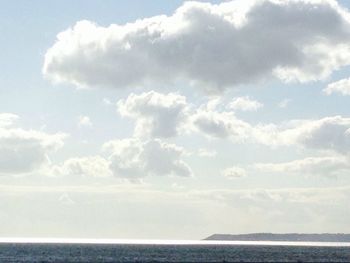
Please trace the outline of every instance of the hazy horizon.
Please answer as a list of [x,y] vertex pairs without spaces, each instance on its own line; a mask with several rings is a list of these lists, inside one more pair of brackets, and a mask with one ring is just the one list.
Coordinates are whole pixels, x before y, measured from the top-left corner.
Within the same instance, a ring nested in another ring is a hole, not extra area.
[[131,0],[45,1],[2,1],[0,12],[0,69],[0,238],[54,238],[196,240],[215,234],[266,233],[350,233],[350,177],[350,43],[350,3],[346,1],[324,0],[273,0],[193,1]]

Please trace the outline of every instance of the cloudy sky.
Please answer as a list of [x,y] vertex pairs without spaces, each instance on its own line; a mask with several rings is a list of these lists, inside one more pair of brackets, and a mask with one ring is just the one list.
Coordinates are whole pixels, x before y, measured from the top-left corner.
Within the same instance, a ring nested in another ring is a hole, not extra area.
[[147,0],[31,1],[1,1],[0,18],[0,237],[122,238],[163,239],[199,239],[215,233],[288,232],[350,232],[350,177],[350,14],[347,1],[321,0],[286,0],[180,1]]

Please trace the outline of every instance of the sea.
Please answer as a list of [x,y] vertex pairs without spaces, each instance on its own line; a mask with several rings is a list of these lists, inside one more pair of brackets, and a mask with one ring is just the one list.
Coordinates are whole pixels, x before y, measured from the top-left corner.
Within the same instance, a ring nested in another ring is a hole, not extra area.
[[0,240],[0,262],[95,262],[209,262],[350,262],[350,243],[330,243],[284,242],[222,242],[218,241],[212,242],[135,242],[130,241],[124,242],[61,242],[52,240],[45,243],[37,241],[30,242],[26,241],[16,242]]

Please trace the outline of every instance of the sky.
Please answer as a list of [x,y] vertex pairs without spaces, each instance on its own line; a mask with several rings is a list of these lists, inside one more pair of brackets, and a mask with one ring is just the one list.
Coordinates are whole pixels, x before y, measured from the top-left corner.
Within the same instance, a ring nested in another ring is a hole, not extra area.
[[201,239],[215,233],[235,234],[260,232],[349,233],[350,174],[350,77],[350,4],[346,1],[320,0],[285,0],[181,1],[141,0],[115,1],[111,0],[41,1],[0,1],[0,237],[154,239]]

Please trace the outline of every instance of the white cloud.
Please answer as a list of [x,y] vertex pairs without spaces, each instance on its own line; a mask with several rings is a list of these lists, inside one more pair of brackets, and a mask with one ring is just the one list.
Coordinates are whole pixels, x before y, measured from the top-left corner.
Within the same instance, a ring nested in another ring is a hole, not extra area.
[[303,146],[316,149],[333,150],[337,152],[350,152],[350,118],[344,118],[340,116],[335,116],[333,117],[328,117],[321,119],[313,121],[307,122],[296,129],[298,131],[297,142],[303,145]]
[[48,134],[43,132],[32,130],[26,130],[11,126],[11,122],[19,117],[13,115],[7,115],[7,118],[1,118],[8,120],[2,123],[6,125],[0,126],[0,175],[17,175],[30,173],[39,169],[44,165],[49,163],[48,154],[55,151],[63,146],[63,141],[66,135],[61,133],[53,134]]
[[135,132],[135,136],[145,136],[165,138],[175,136],[180,133],[181,129],[184,129],[185,122],[187,121],[187,116],[188,106],[185,97],[174,93],[163,94],[152,91],[138,95],[131,93],[126,100],[119,100],[117,104],[119,113],[123,116],[131,118],[136,121]]
[[108,106],[113,105],[113,104],[109,98],[103,98],[103,103]]
[[222,175],[230,179],[245,177],[247,175],[246,170],[240,167],[234,166],[229,168],[228,168],[222,171]]
[[327,95],[330,95],[334,93],[338,93],[344,96],[346,96],[350,95],[350,78],[346,79],[344,79],[328,84],[326,88],[322,91]]
[[281,108],[285,108],[290,104],[291,100],[292,99],[284,99],[278,103],[278,107]]
[[307,81],[322,79],[341,67],[350,63],[349,26],[349,13],[332,0],[297,0],[293,1],[263,0],[250,1],[238,0],[221,3],[217,5],[198,2],[186,2],[171,16],[157,16],[122,25],[113,24],[108,27],[103,27],[88,21],[80,21],[73,27],[58,34],[56,43],[47,51],[43,68],[44,75],[54,81],[71,83],[79,87],[88,86],[104,86],[118,88],[124,88],[128,86],[138,86],[150,83],[167,83],[179,80],[187,80],[199,86],[217,91],[227,87],[263,80],[272,76],[288,81],[294,80]]
[[229,138],[236,142],[242,142],[250,138],[251,134],[251,125],[237,118],[233,112],[219,111],[214,109],[210,110],[200,107],[191,117],[191,122],[193,126],[193,129],[206,135],[210,137],[219,138]]
[[108,177],[112,175],[112,173],[109,168],[110,163],[105,159],[99,156],[91,156],[89,157],[73,158],[66,160],[61,166],[57,165],[53,167],[51,173],[55,176],[72,176],[93,177]]
[[198,150],[198,156],[203,157],[208,157],[212,158],[216,156],[217,155],[217,151],[213,150],[205,149],[206,148],[202,148]]
[[180,190],[184,190],[186,187],[182,185],[180,185],[177,183],[173,183],[171,186],[172,189],[176,191]]
[[210,138],[229,139],[236,143],[256,143],[266,145],[271,147],[284,146],[297,146],[305,148],[342,153],[350,152],[350,118],[339,116],[326,117],[314,120],[310,119],[292,120],[277,124],[258,124],[254,125],[237,118],[234,112],[230,111],[224,111],[217,109],[218,104],[218,100],[209,100],[209,102],[200,106],[196,111],[190,113],[187,130],[189,130],[201,133]]
[[344,156],[328,156],[326,157],[308,157],[308,158],[281,163],[259,163],[254,166],[259,170],[265,172],[288,173],[303,175],[311,175],[334,176],[339,175],[343,173],[350,173],[350,161],[348,157]]
[[89,117],[87,116],[79,116],[78,123],[78,125],[82,127],[82,126],[87,127],[92,127],[93,124],[92,123]]
[[248,96],[244,96],[246,97],[238,97],[233,99],[227,106],[228,109],[231,109],[235,111],[239,110],[242,111],[256,111],[262,107],[263,107],[263,104],[255,100],[250,99]]
[[173,144],[164,143],[158,139],[148,140],[143,142],[135,138],[130,139],[116,140],[108,142],[104,146],[105,151],[110,154],[109,158],[110,166],[114,176],[129,179],[136,179],[143,178],[147,176],[178,176],[187,177],[192,175],[192,172],[190,168],[182,159],[182,157],[185,153],[183,149]]
[[74,205],[76,204],[67,193],[62,194],[59,198],[59,202],[63,205],[69,206]]
[[136,181],[148,176],[180,176],[185,177],[192,176],[192,172],[190,168],[181,158],[185,153],[184,149],[173,144],[165,143],[157,139],[142,141],[137,138],[130,138],[128,139],[109,141],[103,145],[103,152],[109,156],[106,158],[100,156],[78,157],[69,159],[60,165],[55,165],[51,167],[50,174],[54,176],[73,176],[101,178],[114,176],[121,179],[126,179],[130,181]]
[[2,127],[6,127],[11,126],[20,118],[16,115],[11,113],[0,113],[0,128]]
[[277,125],[273,124],[267,125],[258,125],[253,128],[253,138],[259,143],[272,146],[280,146],[284,145],[286,146],[297,145],[305,148],[314,149],[344,153],[350,151],[350,118],[346,118],[339,116],[335,116],[331,117],[327,117],[316,120],[293,120]]
[[[277,124],[251,124],[236,117],[235,112],[217,109],[218,107],[227,109],[229,107],[222,103],[220,99],[207,100],[208,102],[199,106],[197,110],[187,102],[185,97],[174,93],[162,94],[151,90],[150,92],[138,94],[131,94],[125,99],[118,102],[118,110],[121,115],[135,120],[136,125],[134,134],[138,137],[155,138],[163,138],[172,137],[185,132],[199,132],[210,138],[219,138],[223,139],[227,138],[236,143],[256,143],[266,145],[270,147],[285,146],[297,146],[305,148],[342,153],[350,153],[350,118],[339,116],[326,117],[317,120],[292,120]],[[198,155],[207,155],[203,151]]]
[[234,142],[243,143],[258,143],[272,147],[283,146],[299,146],[305,148],[343,153],[350,152],[350,118],[346,118],[341,116],[337,116],[327,117],[316,120],[293,120],[278,124],[261,124],[253,125],[237,118],[233,112],[221,111],[214,109],[208,110],[208,108],[202,106],[195,113],[191,115],[191,123],[192,127],[195,131],[200,132],[209,137],[218,138],[222,139],[227,138]]
[[[220,138],[229,138],[238,143],[251,138],[253,130],[251,125],[237,118],[233,111],[226,111],[218,110],[217,107],[223,105],[220,98],[210,99],[204,104],[200,105],[197,110],[187,102],[184,96],[173,93],[163,94],[153,91],[143,93],[129,95],[126,100],[121,100],[117,103],[119,112],[122,116],[134,119],[136,123],[134,133],[137,137],[164,138],[172,137],[184,133],[189,133],[195,131],[199,132],[209,137]],[[226,104],[223,108],[229,108]]]

